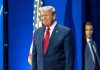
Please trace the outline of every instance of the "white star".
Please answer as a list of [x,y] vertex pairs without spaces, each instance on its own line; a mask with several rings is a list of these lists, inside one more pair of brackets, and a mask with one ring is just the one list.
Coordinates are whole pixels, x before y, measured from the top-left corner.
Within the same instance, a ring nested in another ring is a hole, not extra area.
[[36,9],[36,4],[34,6]]
[[33,25],[34,27],[34,22]]
[[39,0],[34,0],[37,2]]
[[33,21],[35,19],[34,15],[33,17]]
[[43,5],[43,2],[40,2],[41,5]]
[[34,15],[36,13],[35,9],[34,11]]

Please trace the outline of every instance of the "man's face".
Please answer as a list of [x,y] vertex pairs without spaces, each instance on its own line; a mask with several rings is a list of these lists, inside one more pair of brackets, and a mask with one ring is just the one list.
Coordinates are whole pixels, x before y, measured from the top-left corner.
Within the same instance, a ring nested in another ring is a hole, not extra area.
[[50,27],[53,23],[54,19],[54,15],[53,15],[51,10],[41,10],[41,18],[43,25],[47,26],[45,27]]
[[86,25],[85,28],[85,32],[86,38],[91,38],[93,33],[93,26],[91,25]]

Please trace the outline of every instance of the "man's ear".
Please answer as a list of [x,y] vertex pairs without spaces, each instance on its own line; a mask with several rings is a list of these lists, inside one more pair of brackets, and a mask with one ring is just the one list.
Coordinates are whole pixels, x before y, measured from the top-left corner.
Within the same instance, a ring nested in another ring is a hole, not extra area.
[[53,20],[57,19],[56,18],[56,14],[53,15]]

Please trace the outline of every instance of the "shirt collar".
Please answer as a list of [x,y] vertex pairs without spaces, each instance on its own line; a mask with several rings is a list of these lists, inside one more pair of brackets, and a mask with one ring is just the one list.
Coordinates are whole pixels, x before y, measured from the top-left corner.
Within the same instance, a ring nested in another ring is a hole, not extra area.
[[[50,30],[52,30],[52,32],[55,27],[57,23],[57,21],[56,21],[50,26]],[[47,27],[46,28],[47,30]]]
[[93,39],[86,38],[86,41],[89,42]]

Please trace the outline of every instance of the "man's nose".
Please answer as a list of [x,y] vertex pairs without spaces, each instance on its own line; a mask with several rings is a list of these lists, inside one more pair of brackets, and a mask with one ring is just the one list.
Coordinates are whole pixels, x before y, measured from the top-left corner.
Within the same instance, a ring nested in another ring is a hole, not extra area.
[[46,20],[46,16],[45,17],[44,15],[43,20]]

